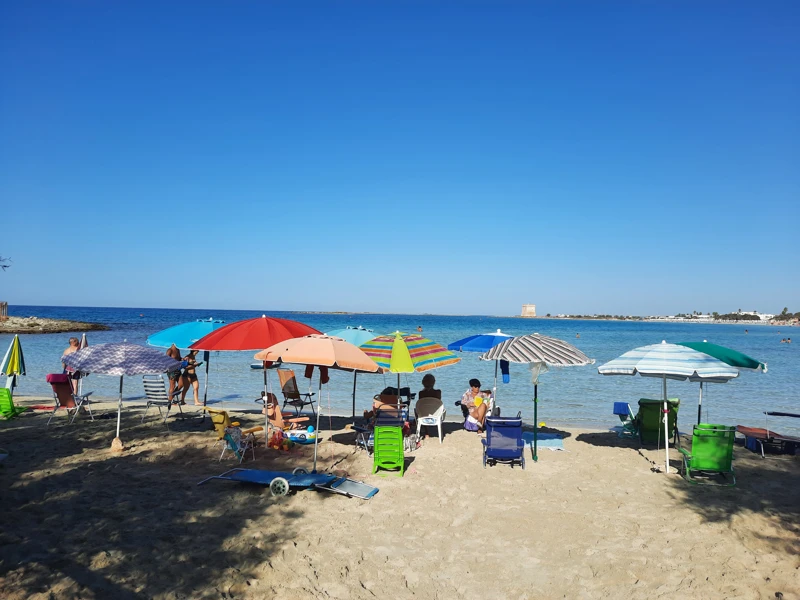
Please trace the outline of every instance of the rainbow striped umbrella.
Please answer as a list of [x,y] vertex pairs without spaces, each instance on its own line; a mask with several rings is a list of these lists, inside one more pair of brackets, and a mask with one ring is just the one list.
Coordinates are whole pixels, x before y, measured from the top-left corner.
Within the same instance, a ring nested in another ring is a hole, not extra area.
[[392,334],[377,337],[361,345],[361,349],[384,370],[398,374],[403,373],[422,372],[459,362],[460,358],[442,346],[417,334],[404,334],[397,331]]

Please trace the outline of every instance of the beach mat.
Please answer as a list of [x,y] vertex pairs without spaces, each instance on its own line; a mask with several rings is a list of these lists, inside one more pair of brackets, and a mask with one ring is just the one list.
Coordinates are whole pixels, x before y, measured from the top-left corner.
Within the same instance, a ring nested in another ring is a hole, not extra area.
[[[554,451],[564,451],[563,439],[560,434],[546,433],[537,433],[537,448],[547,448]],[[525,431],[522,436],[524,443],[528,446],[533,447],[533,432]]]

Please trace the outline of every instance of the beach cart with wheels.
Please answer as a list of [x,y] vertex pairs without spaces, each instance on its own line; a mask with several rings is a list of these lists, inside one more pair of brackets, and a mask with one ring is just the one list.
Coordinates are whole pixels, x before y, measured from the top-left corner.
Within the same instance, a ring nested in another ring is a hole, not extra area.
[[374,496],[379,490],[362,482],[357,481],[331,474],[321,473],[308,473],[304,468],[295,468],[292,472],[251,469],[235,468],[216,476],[209,477],[199,482],[199,486],[213,479],[217,479],[242,482],[268,486],[273,496],[286,496],[292,488],[299,489],[311,489],[364,499],[368,499]]

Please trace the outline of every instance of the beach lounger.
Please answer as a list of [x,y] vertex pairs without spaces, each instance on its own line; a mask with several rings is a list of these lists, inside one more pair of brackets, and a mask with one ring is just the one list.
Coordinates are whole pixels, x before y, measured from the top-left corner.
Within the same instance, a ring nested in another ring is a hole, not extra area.
[[[663,411],[663,399],[647,399],[643,398],[638,401],[639,409],[635,419],[639,440],[642,445],[649,444],[655,444],[659,447],[664,438]],[[668,437],[675,445],[679,444],[677,422],[677,417],[680,400],[672,397],[668,402]]]
[[524,445],[522,433],[522,419],[511,417],[487,417],[485,421],[486,433],[486,438],[481,440],[483,445],[483,466],[495,465],[499,462],[511,465],[519,464],[525,469],[525,461],[523,453]]
[[298,387],[294,371],[290,369],[278,369],[277,371],[284,399],[283,408],[288,404],[294,407],[297,415],[299,415],[301,410],[305,406],[310,406],[313,414],[316,414],[314,406],[313,392],[301,393]]
[[290,472],[236,468],[225,472],[220,475],[207,478],[197,484],[201,485],[213,479],[227,480],[269,486],[272,496],[282,496],[288,494],[291,488],[310,489],[338,494],[350,497],[355,497],[367,500],[373,497],[380,490],[364,483],[330,474],[322,473],[308,473],[305,469],[297,468]]
[[415,409],[417,425],[416,431],[419,438],[422,426],[433,427],[437,427],[440,443],[442,443],[442,423],[446,415],[444,404],[440,399],[429,397],[418,400]]
[[618,416],[622,424],[622,428],[618,435],[620,438],[629,437],[638,437],[638,429],[635,417],[628,402],[615,402],[613,408],[613,414]]
[[[730,426],[700,423],[694,427],[693,431],[691,452],[682,448],[678,449],[683,458],[684,470],[684,477],[691,483],[706,483],[731,486],[735,485],[736,481],[732,465],[735,428]],[[703,476],[720,475],[727,481],[721,484],[708,479],[700,480],[695,478],[699,475]]]
[[393,471],[402,478],[405,465],[403,431],[401,426],[376,425],[374,431],[373,466],[372,474],[374,474],[381,470]]
[[13,419],[29,408],[26,407],[16,407],[13,402],[13,397],[10,389],[4,387],[0,387],[0,414],[7,420]]
[[[46,426],[48,426],[58,410],[62,408],[67,410],[68,422],[72,424],[82,408],[86,408],[91,419],[94,420],[89,401],[89,397],[92,392],[86,394],[78,395],[74,393],[72,380],[68,374],[48,374],[46,378],[47,382],[50,383],[54,397],[55,405]],[[73,417],[69,418],[71,412]]]
[[173,405],[177,405],[182,416],[183,413],[177,396],[181,393],[182,389],[176,389],[170,397],[163,378],[161,375],[143,375],[143,381],[144,389],[147,402],[145,411],[142,417],[141,422],[143,423],[151,407],[157,407],[160,418],[162,415],[162,407],[166,408],[163,418],[163,422],[166,426],[170,410]]
[[800,447],[800,437],[789,436],[781,434],[770,429],[749,427],[737,425],[735,431],[745,437],[745,447],[754,452],[760,452],[762,458],[765,458],[765,448],[777,454],[795,454]]

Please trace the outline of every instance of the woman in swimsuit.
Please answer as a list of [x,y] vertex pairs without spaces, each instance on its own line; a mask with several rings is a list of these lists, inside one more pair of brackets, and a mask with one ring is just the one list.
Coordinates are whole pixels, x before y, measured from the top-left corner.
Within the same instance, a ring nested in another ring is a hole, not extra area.
[[190,386],[193,388],[194,403],[197,407],[202,404],[199,400],[199,381],[195,370],[197,365],[196,356],[199,350],[191,350],[187,356],[182,359],[188,363],[184,370],[183,376],[184,382],[184,386],[181,398],[181,403],[185,404],[185,398]]
[[[176,370],[168,373],[169,385],[169,393],[170,399],[173,399],[173,393],[180,390],[184,387],[185,383],[181,373],[181,369],[180,368]],[[180,350],[173,344],[166,352],[167,355],[175,360],[180,361],[182,360]]]

